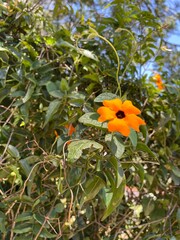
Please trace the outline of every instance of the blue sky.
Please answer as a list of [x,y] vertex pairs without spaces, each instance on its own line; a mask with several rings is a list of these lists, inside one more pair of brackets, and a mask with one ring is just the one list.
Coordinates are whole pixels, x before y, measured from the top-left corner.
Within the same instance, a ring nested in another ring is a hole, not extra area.
[[[180,50],[180,21],[177,21],[177,25],[175,26],[177,26],[176,30],[175,30],[170,34],[169,34],[168,38],[168,42],[172,43],[173,44],[177,44],[179,45],[178,50]],[[178,10],[180,10],[180,3],[179,0],[166,0],[166,4],[168,8],[169,6],[169,10],[170,9],[174,8],[175,4],[178,4],[179,6],[179,8],[176,9],[176,8],[171,11],[174,12],[174,16],[176,15]]]

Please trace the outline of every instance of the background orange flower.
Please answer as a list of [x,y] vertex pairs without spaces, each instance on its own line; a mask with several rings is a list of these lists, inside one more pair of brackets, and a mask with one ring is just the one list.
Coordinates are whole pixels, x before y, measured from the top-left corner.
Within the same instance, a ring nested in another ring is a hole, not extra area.
[[97,113],[101,115],[98,119],[99,122],[109,121],[108,124],[108,130],[111,132],[115,132],[115,131],[119,132],[123,135],[125,136],[129,136],[130,132],[130,128],[132,128],[136,131],[139,132],[139,125],[144,125],[146,124],[144,120],[137,116],[136,115],[141,113],[141,111],[133,105],[131,101],[127,100],[123,102],[120,99],[116,98],[118,99],[108,100],[104,100],[103,103],[104,106],[98,108]]
[[156,84],[159,90],[160,88],[160,90],[164,89],[164,87],[161,76],[159,73],[155,73],[153,77],[153,80],[157,81],[156,82]]
[[68,131],[68,136],[71,136],[76,130],[73,126],[72,124],[66,124],[65,127]]

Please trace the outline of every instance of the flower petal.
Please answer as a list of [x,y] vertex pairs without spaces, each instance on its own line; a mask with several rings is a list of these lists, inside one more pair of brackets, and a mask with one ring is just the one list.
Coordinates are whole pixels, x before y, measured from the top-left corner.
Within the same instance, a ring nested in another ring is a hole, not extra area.
[[157,81],[158,82],[162,82],[162,79],[160,74],[158,73],[157,73],[153,76],[153,80]]
[[65,128],[68,129],[68,136],[71,136],[76,130],[73,126],[72,124],[67,124],[66,123]]
[[145,121],[143,120],[139,117],[134,114],[130,114],[125,117],[125,121],[126,121],[128,126],[132,128],[136,131],[139,132],[139,125],[146,125]]
[[156,84],[159,90],[160,88],[160,90],[164,89],[164,86],[162,82],[160,83],[161,82],[156,82]]
[[124,111],[125,115],[128,114],[136,114],[136,115],[141,113],[141,111],[133,105],[131,101],[127,100],[122,104],[122,111]]
[[120,132],[121,134],[125,136],[129,136],[130,132],[130,129],[127,124],[125,120],[124,119],[120,119],[116,118],[114,119],[110,121],[109,120],[108,126],[108,130],[111,132]]
[[120,99],[116,98],[117,99],[108,100],[104,100],[103,103],[104,106],[109,108],[114,111],[117,112],[120,110],[122,110],[122,101]]
[[110,120],[116,117],[115,113],[116,115],[116,113],[107,107],[100,107],[97,109],[97,113],[101,115],[100,116],[98,119],[99,122],[103,122],[109,120]]

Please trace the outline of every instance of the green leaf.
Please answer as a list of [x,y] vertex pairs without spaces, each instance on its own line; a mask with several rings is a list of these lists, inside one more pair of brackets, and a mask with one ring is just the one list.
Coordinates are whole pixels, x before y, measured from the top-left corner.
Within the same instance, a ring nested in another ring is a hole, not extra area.
[[53,239],[51,238],[56,238],[57,236],[57,234],[53,234],[49,232],[46,228],[42,228],[44,229],[41,231],[40,237],[44,238]]
[[147,144],[149,140],[149,136],[147,128],[147,126],[143,125],[140,126],[141,133],[142,133],[145,140],[144,139],[145,143],[146,144]]
[[157,56],[155,59],[155,61],[159,62],[157,61],[162,61],[164,57],[162,56]]
[[117,158],[121,158],[122,154],[124,153],[125,149],[124,143],[123,143],[120,135],[114,134],[108,134],[105,136],[105,140],[107,144],[113,155],[117,157]]
[[5,86],[5,82],[9,68],[9,65],[8,67],[4,67],[0,69],[0,79],[2,86]]
[[124,173],[122,168],[120,166],[119,161],[115,158],[111,157],[109,160],[109,161],[114,169],[115,171],[115,175],[116,177],[114,179],[115,183],[115,187],[118,188],[122,182],[123,180]]
[[33,216],[32,212],[24,212],[19,215],[18,216],[15,220],[16,224],[18,222],[23,222],[29,220],[30,220],[34,217]]
[[134,148],[135,147],[136,149],[137,143],[137,134],[132,128],[129,136],[129,137]]
[[98,120],[99,114],[98,114],[94,112],[88,112],[90,113],[85,113],[84,115],[79,118],[79,122],[84,124],[85,125],[92,126],[104,129],[107,129],[107,123],[98,122]]
[[27,183],[27,192],[30,197],[32,187],[34,183],[34,179],[36,176],[38,168],[39,168],[37,164],[34,168],[33,166],[33,170],[31,173],[32,168],[29,163],[30,161],[34,161],[32,162],[35,163],[39,157],[35,156],[31,156],[24,159],[21,159],[19,162],[20,165],[24,172],[26,176],[27,178],[28,176],[29,181]]
[[35,235],[39,233],[40,231],[40,238],[46,239],[47,238],[52,239],[58,236],[56,235],[58,234],[53,234],[49,232],[46,228],[42,228],[42,224],[35,224],[37,225],[33,226],[33,232]]
[[23,196],[16,195],[18,196],[13,196],[6,201],[11,202],[17,201],[16,200],[24,203],[25,204],[32,205],[34,202],[34,200],[30,197],[26,195],[21,195]]
[[32,232],[32,224],[28,223],[20,223],[18,224],[17,224],[13,230],[14,233],[21,234],[23,233]]
[[84,188],[85,193],[84,193],[80,202],[80,203],[81,208],[83,204],[88,201],[94,198],[98,193],[105,185],[105,182],[98,176],[96,175],[94,176],[88,180]]
[[172,172],[171,173],[171,177],[175,185],[178,186],[180,185],[180,177],[179,177]]
[[68,158],[67,156],[68,161],[73,162],[74,162],[78,159],[79,159],[82,154],[82,152],[85,148],[86,149],[94,148],[100,151],[102,151],[103,147],[102,145],[94,141],[90,140],[77,140],[79,141],[74,141],[69,144],[68,149]]
[[9,58],[8,54],[7,53],[7,52],[0,51],[0,59],[3,63],[8,64]]
[[173,173],[178,177],[180,178],[180,169],[178,167],[174,166],[172,168]]
[[14,158],[19,159],[20,157],[19,150],[18,152],[17,148],[9,144],[7,150],[8,153]]
[[103,221],[104,220],[119,206],[122,200],[124,193],[124,192],[126,181],[124,177],[119,187],[114,189],[112,197],[108,205],[106,210],[105,211],[101,220]]
[[53,46],[54,45],[56,41],[54,40],[56,39],[50,36],[46,36],[45,38],[44,36],[45,43],[50,46]]
[[67,96],[71,99],[69,100],[75,99],[79,100],[83,100],[83,103],[86,96],[84,93],[82,93],[74,91],[72,92]]
[[58,203],[57,205],[56,203],[55,209],[54,207],[55,212],[60,213],[62,213],[64,209],[64,205],[62,203]]
[[61,39],[61,40],[56,43],[57,46],[66,47],[71,48],[76,50],[76,47],[71,44],[68,42]]
[[60,87],[61,91],[66,92],[69,90],[69,86],[67,80],[63,78],[62,80],[61,78]]
[[81,54],[87,57],[88,58],[92,59],[96,61],[99,61],[97,56],[93,53],[90,51],[89,50],[76,47],[69,43],[65,41],[61,40],[58,42],[57,41],[57,46],[69,47],[70,48],[77,51],[77,53]]
[[115,181],[113,173],[108,170],[110,169],[106,169],[105,168],[104,173],[108,180],[111,186],[111,188],[112,190],[116,188],[117,185]]
[[86,57],[96,61],[99,61],[98,57],[92,52],[86,49],[77,48],[77,52],[85,56]]
[[23,169],[26,176],[27,177],[28,177],[31,170],[31,168],[29,164],[26,159],[23,159],[19,161],[19,163],[22,169]]
[[80,107],[84,105],[85,94],[84,96],[84,94],[73,91],[74,92],[72,92],[69,94],[68,95],[69,102],[71,106]]
[[[169,240],[178,240],[175,236],[172,236],[172,238],[171,236]],[[180,235],[179,234],[179,236],[180,236]],[[162,238],[162,240],[163,240],[163,239]]]
[[19,108],[24,121],[26,124],[29,122],[29,114],[30,106],[30,102],[27,102],[24,104],[23,105],[21,101],[21,103],[20,106],[21,104],[20,108]]
[[153,200],[152,202],[152,200],[148,198],[144,198],[142,202],[144,212],[145,216],[149,216],[155,208],[155,204]]
[[21,44],[25,46],[25,47],[29,52],[32,57],[36,58],[38,56],[38,52],[36,51],[34,47],[27,42],[25,41],[21,41]]
[[156,155],[152,152],[148,146],[141,142],[138,142],[137,145],[136,150],[146,152],[153,157],[156,158]]
[[9,52],[9,50],[3,47],[0,47],[0,53],[1,51],[4,52]]
[[33,235],[31,231],[28,235],[28,233],[21,234],[18,236],[16,236],[16,240],[21,240],[28,239],[32,239],[33,237]]
[[56,84],[52,82],[48,81],[50,82],[47,82],[46,87],[49,94],[54,97],[57,98],[61,99],[64,95],[58,88]]
[[90,79],[94,82],[99,83],[100,81],[100,79],[98,78],[100,78],[98,74],[96,73],[89,73],[91,74],[87,74],[82,77],[85,78]]
[[0,211],[0,232],[5,233],[6,233],[5,222],[6,224],[6,217],[4,213]]
[[135,167],[138,174],[140,178],[141,182],[141,187],[142,185],[143,187],[145,174],[143,166],[140,164],[135,164]]
[[35,87],[35,85],[34,84],[30,84],[30,86],[29,86],[26,94],[22,99],[23,103],[26,103],[31,97],[34,91]]
[[10,91],[10,88],[7,87],[7,84],[6,87],[1,89],[0,90],[0,101],[1,103],[3,99],[6,98]]
[[51,102],[48,108],[46,113],[44,127],[50,120],[51,122],[51,120],[56,112],[58,111],[61,104],[61,101],[57,100],[55,100]]
[[45,219],[46,218],[42,215],[38,213],[35,213],[34,215],[33,213],[33,217],[39,224],[43,224]]
[[180,223],[180,208],[178,208],[176,216],[177,221]]
[[57,153],[59,154],[63,149],[65,142],[69,140],[69,138],[64,136],[63,134],[62,136],[58,136],[56,150],[57,148]]
[[114,94],[108,92],[104,92],[106,93],[103,93],[98,96],[94,99],[94,102],[103,102],[105,100],[111,100],[117,98],[118,98],[118,96]]

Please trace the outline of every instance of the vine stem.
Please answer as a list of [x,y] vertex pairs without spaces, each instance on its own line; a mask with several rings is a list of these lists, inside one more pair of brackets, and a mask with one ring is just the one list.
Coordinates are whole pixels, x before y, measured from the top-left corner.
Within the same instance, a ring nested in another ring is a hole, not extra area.
[[117,60],[117,65],[118,63],[116,74],[116,80],[117,84],[120,97],[121,97],[121,88],[119,78],[120,63],[120,62],[118,54],[115,48],[111,42],[104,37],[98,34],[97,33],[97,37],[101,38],[103,40],[110,45],[110,46],[113,50],[116,56]]
[[[116,92],[117,93],[119,91],[120,98],[122,93],[121,91],[121,79],[120,80],[119,79],[120,63],[119,57],[117,52],[115,48],[111,42],[107,39],[101,35],[94,29],[90,28],[91,31],[93,36],[96,37],[94,36],[98,37],[107,43],[108,43],[108,44],[113,50],[116,56],[117,60],[117,66],[118,64],[116,74],[116,80],[118,88]],[[121,28],[119,28],[115,31],[117,32],[124,31],[128,32],[131,36],[133,40],[134,38],[135,44],[135,48],[134,48],[135,50],[133,53],[133,56],[135,52],[136,52],[137,48],[137,42],[133,34],[127,29]],[[124,75],[131,62],[133,57],[132,56],[125,69],[122,74],[122,78]]]
[[130,34],[132,38],[133,40],[134,38],[134,46],[132,42],[132,56],[131,56],[129,61],[126,66],[123,72],[122,73],[120,81],[120,85],[121,83],[121,81],[125,74],[129,66],[133,59],[135,53],[137,49],[137,43],[136,39],[132,33],[132,32],[127,29],[123,28],[117,28],[115,32],[125,31],[126,32]]

